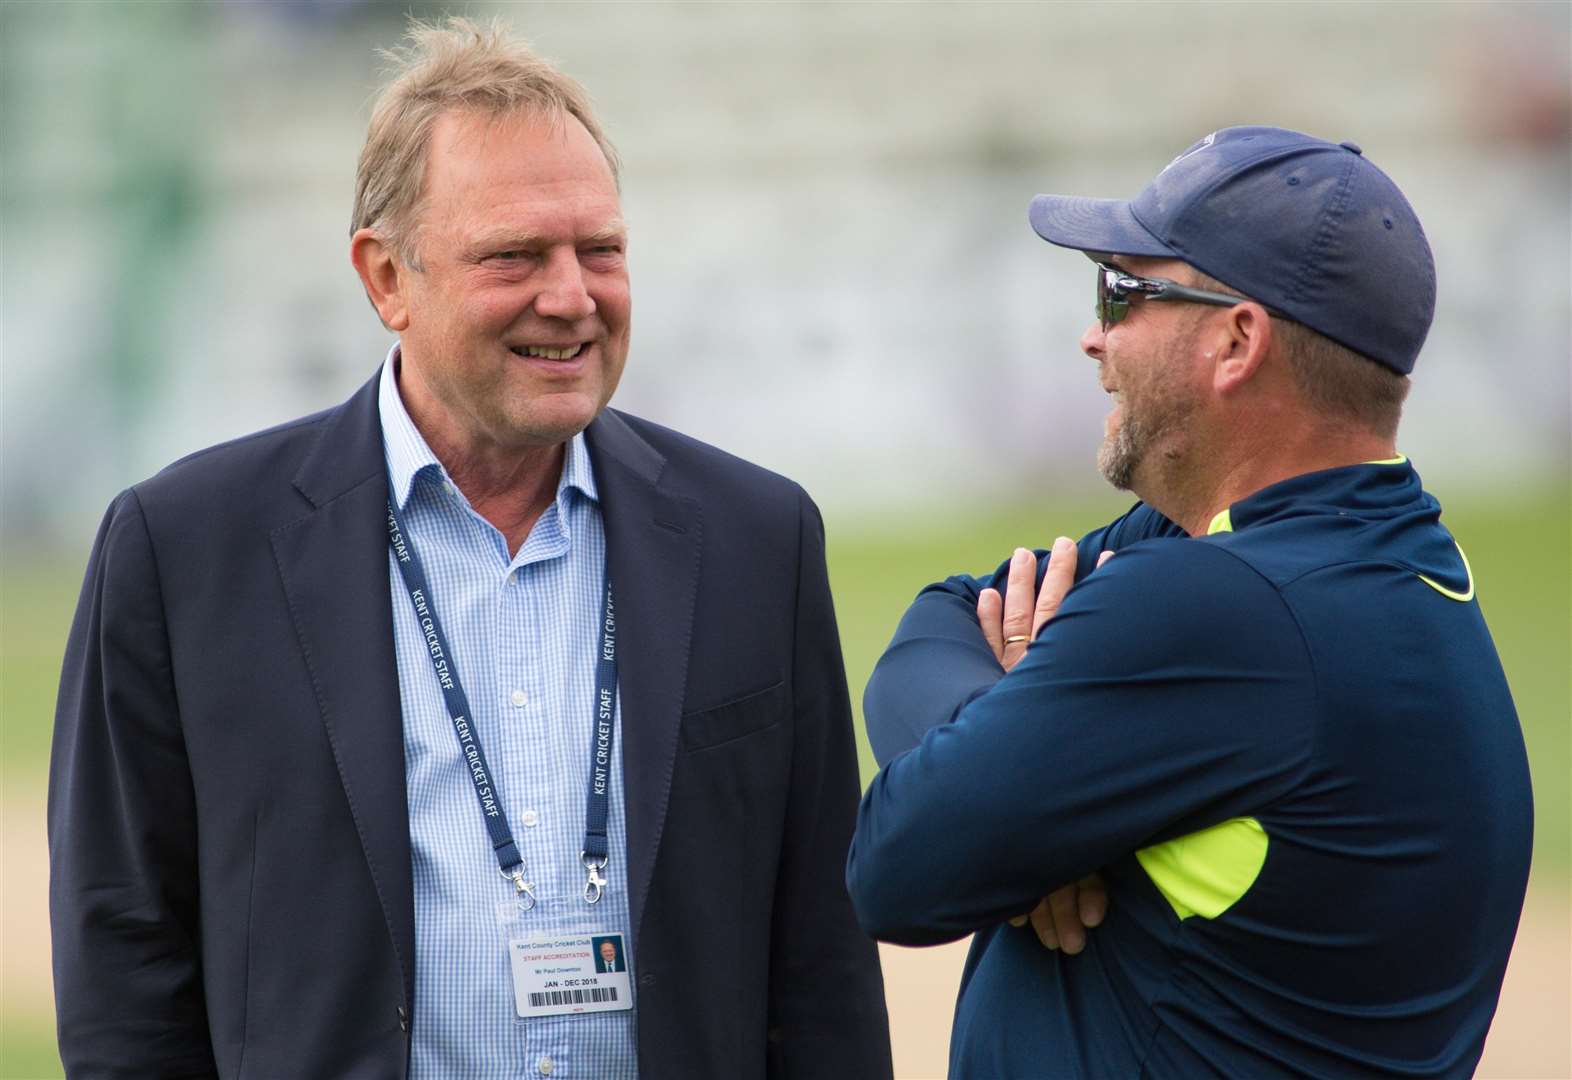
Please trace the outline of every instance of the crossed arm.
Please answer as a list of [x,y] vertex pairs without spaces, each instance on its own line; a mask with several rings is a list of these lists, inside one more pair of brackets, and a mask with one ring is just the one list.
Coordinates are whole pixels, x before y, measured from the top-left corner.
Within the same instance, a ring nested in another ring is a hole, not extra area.
[[[1030,626],[1037,593],[1046,577],[1050,551],[1030,552],[1036,564],[1024,575],[1011,573],[1019,556],[1013,556],[986,578],[957,574],[923,589],[898,624],[893,639],[872,673],[864,695],[864,711],[871,747],[881,767],[918,744],[930,729],[953,721],[966,705],[992,688],[1006,674],[1003,651],[994,649],[983,632],[980,606],[989,590],[1001,595],[997,613],[1002,622],[1006,600],[1013,592],[1020,600],[1023,580],[1032,583],[1024,608],[1011,608],[1012,629],[1000,633],[998,640],[1024,632],[1034,637],[1040,627]],[[1072,579],[1064,587],[1082,582],[1095,570],[1105,550],[1114,552],[1146,539],[1184,536],[1182,529],[1140,503],[1110,524],[1084,536],[1075,547]],[[1017,661],[1025,651],[1024,643],[1012,657]]]
[[[1144,544],[1126,549],[1107,529],[1089,539],[1121,554],[1099,572],[1084,540],[1075,572],[1085,584],[1066,595],[1048,580],[1048,603],[1061,605],[1023,657],[994,652],[977,621],[976,604],[993,611],[983,583],[956,579],[926,591],[910,609],[864,701],[871,733],[884,753],[896,750],[863,799],[847,877],[864,928],[884,939],[914,944],[936,943],[1031,912],[1042,898],[1139,849],[1253,811],[1288,789],[1305,755],[1312,676],[1296,625],[1272,587],[1233,556],[1205,542]],[[999,644],[1010,609],[1010,568],[1004,568]],[[922,733],[904,753],[893,744],[920,729]],[[959,687],[960,672],[975,680]]]
[[[1070,587],[1112,557],[1115,551],[1101,546],[1178,533],[1178,528],[1140,505],[1125,516],[1085,537],[1079,546],[1061,536],[1047,553],[1018,548],[986,586],[977,578],[958,576],[924,590],[899,630],[869,684],[864,703],[870,738],[880,765],[915,745],[928,728],[949,722],[963,705],[984,693],[1025,656],[1028,644],[1056,613]],[[1031,912],[1009,919],[1017,928],[1029,921],[1044,947],[1077,954],[1085,947],[1085,930],[1099,925],[1107,911],[1107,893],[1100,876],[1095,873],[1046,895]],[[920,693],[905,696],[897,688],[914,684]],[[935,652],[943,662],[933,664]]]

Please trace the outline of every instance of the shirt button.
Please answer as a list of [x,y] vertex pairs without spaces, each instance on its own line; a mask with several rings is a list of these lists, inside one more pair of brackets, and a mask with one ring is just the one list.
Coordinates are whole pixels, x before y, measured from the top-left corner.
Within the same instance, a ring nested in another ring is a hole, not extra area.
[[521,689],[514,689],[511,694],[511,698],[512,704],[516,707],[522,707],[526,705],[528,701],[528,695]]
[[554,1070],[554,1060],[549,1056],[542,1056],[537,1063],[537,1069],[540,1074],[548,1076],[552,1074]]
[[526,809],[522,815],[521,819],[524,826],[532,828],[538,824],[539,820],[539,816],[536,810],[532,809]]

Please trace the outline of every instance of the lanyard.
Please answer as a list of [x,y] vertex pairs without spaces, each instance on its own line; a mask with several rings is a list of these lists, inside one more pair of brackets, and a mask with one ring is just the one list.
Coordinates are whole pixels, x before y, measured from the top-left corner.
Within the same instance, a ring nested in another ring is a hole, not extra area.
[[[390,501],[387,506],[387,523],[390,547],[401,572],[455,731],[501,873],[515,884],[518,903],[527,911],[536,903],[532,882],[526,881],[523,860],[508,823],[494,777],[484,755],[450,647],[437,616],[421,562]],[[616,622],[610,583],[607,579],[596,670],[595,722],[592,726],[590,779],[587,792],[585,837],[580,859],[588,874],[583,894],[586,903],[597,903],[609,881],[600,874],[609,860],[607,829],[616,683]]]

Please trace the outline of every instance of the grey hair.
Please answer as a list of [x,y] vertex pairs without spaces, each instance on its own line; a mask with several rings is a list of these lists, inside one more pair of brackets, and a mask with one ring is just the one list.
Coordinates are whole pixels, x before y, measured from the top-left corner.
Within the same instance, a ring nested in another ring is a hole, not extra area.
[[350,234],[370,228],[412,269],[421,269],[415,240],[431,133],[438,118],[452,109],[467,109],[498,117],[525,108],[554,118],[572,117],[579,121],[596,141],[620,189],[620,163],[615,150],[595,116],[586,90],[521,40],[513,39],[500,18],[484,26],[464,17],[450,17],[438,23],[411,18],[405,37],[407,44],[380,52],[390,65],[389,78],[376,99],[364,147],[359,156]]

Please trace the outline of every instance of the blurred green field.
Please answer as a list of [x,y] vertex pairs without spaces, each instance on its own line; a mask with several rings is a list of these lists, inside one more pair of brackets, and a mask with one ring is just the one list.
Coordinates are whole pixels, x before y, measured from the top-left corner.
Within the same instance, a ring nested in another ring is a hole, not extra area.
[[53,1029],[35,1024],[15,1024],[8,1017],[0,1019],[4,1024],[4,1033],[0,1037],[0,1077],[4,1080],[53,1080],[64,1076],[55,1047]]
[[[1535,881],[1564,887],[1572,867],[1572,680],[1572,507],[1564,482],[1554,480],[1507,498],[1450,499],[1444,520],[1465,548],[1475,572],[1479,599],[1488,617],[1513,688],[1530,755],[1536,796]],[[1045,546],[1059,533],[1078,535],[1122,512],[1128,500],[1112,492],[1049,505],[908,515],[884,518],[831,514],[828,523],[830,568],[852,693],[859,711],[859,746],[865,782],[875,768],[860,729],[860,693],[898,618],[920,587],[949,573],[990,571],[1015,545]],[[0,781],[9,810],[25,809],[39,821],[52,715],[61,655],[85,556],[27,559],[14,553],[0,563]],[[0,1078],[60,1076],[42,986],[19,986],[12,980],[0,1011]],[[43,936],[44,926],[5,926],[9,951],[21,936]],[[19,887],[8,879],[7,893]]]

